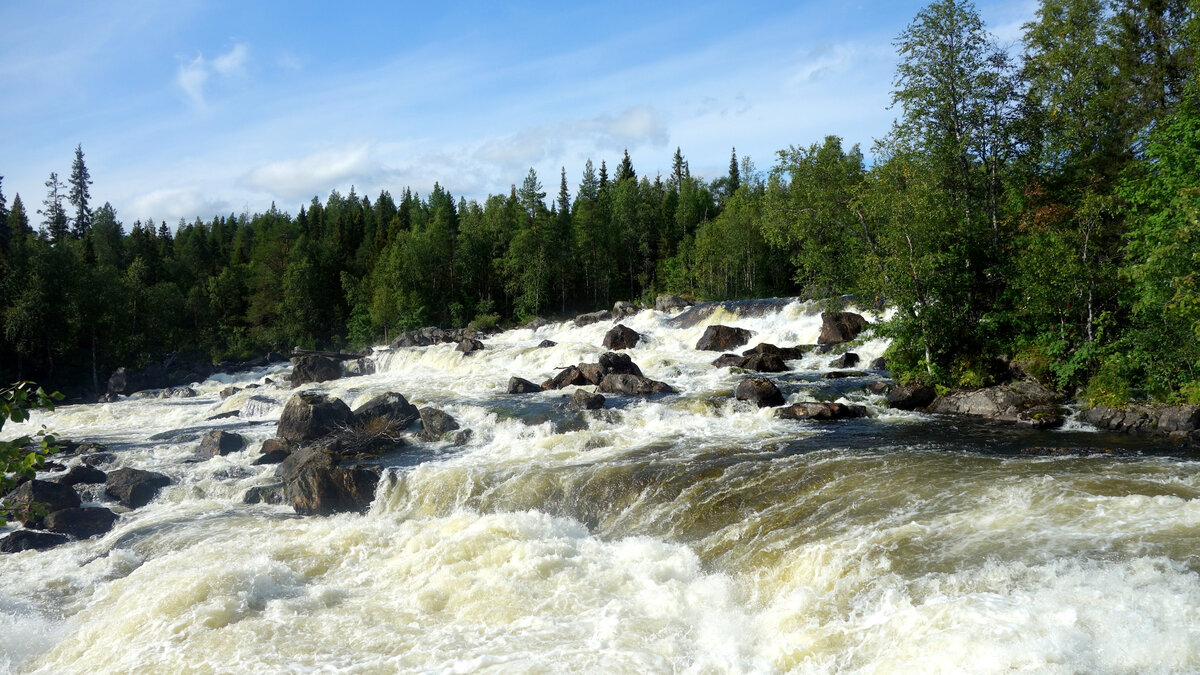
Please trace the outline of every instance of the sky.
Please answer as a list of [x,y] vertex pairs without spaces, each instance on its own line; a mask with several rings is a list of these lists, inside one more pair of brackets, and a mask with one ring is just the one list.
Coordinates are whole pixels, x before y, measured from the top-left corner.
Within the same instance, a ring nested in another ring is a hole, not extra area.
[[[397,195],[405,186],[426,195],[435,182],[467,200],[507,191],[534,168],[548,194],[556,194],[562,167],[573,194],[587,159],[616,166],[626,148],[639,175],[669,174],[675,148],[681,148],[693,174],[710,180],[726,173],[732,148],[768,171],[780,150],[819,142],[831,133],[865,149],[890,129],[896,39],[925,2],[631,2],[575,3],[421,2],[230,2],[201,0],[82,2],[0,0],[0,187],[10,203],[18,192],[35,223],[50,172],[68,178],[76,145],[81,145],[91,177],[94,207],[110,201],[121,220],[189,221],[277,207],[293,214],[312,198],[350,190],[373,198],[384,188]],[[985,24],[1001,43],[1017,48],[1021,24],[1033,18],[1036,0],[976,0]]]

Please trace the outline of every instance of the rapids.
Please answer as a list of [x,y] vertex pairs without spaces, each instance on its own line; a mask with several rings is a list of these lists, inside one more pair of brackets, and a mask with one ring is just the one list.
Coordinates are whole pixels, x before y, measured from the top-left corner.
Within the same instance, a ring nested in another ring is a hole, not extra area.
[[[0,556],[0,670],[47,673],[486,672],[722,673],[829,672],[1173,672],[1200,671],[1200,466],[1192,457],[1074,425],[1061,432],[1037,432],[965,419],[892,411],[863,388],[882,373],[834,381],[819,378],[835,355],[810,354],[773,378],[791,402],[816,398],[868,405],[870,417],[831,423],[785,421],[730,396],[741,375],[709,365],[717,354],[692,349],[706,326],[723,322],[755,331],[749,345],[815,344],[821,323],[817,308],[795,301],[725,305],[692,325],[649,309],[623,322],[648,337],[629,353],[648,377],[669,383],[680,393],[647,400],[609,396],[606,410],[567,410],[560,390],[522,396],[503,394],[510,375],[541,382],[562,366],[597,360],[608,321],[577,329],[570,322],[492,336],[483,351],[465,357],[450,344],[375,353],[376,373],[309,386],[357,405],[386,390],[448,411],[474,433],[463,447],[418,442],[390,462],[368,514],[300,518],[289,507],[241,503],[247,488],[273,483],[275,466],[251,466],[289,396],[281,366],[197,382],[198,398],[166,400],[139,394],[111,404],[65,406],[4,430],[8,437],[45,425],[63,438],[103,442],[116,456],[104,469],[130,466],[167,473],[175,481],[146,507],[125,513],[109,534],[50,550]],[[197,461],[198,436],[215,427],[236,431],[252,440],[246,451]],[[1022,449],[1036,446],[1124,448],[1127,456],[1027,456]],[[868,364],[888,342],[869,335],[852,348]],[[223,387],[262,384],[221,401]],[[94,487],[84,501],[113,505]],[[207,421],[235,409],[242,417]]]

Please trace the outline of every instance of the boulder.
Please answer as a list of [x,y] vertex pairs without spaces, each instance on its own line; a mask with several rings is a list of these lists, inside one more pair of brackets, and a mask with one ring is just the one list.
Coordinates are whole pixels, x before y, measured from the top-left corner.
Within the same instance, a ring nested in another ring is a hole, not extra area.
[[748,357],[743,357],[738,365],[743,368],[757,372],[786,372],[788,368],[781,357],[776,354],[756,354]]
[[635,315],[642,311],[642,308],[636,304],[625,301],[617,301],[612,310],[612,316],[617,319],[627,318]]
[[242,504],[259,504],[259,503],[276,505],[285,503],[284,487],[281,483],[276,485],[260,486],[251,487],[243,494]]
[[293,368],[290,378],[291,385],[294,387],[309,383],[316,383],[338,379],[344,375],[340,361],[320,355],[305,355],[292,358]]
[[768,343],[762,343],[752,348],[742,352],[742,356],[752,356],[758,354],[774,354],[785,360],[793,360],[801,358],[808,352],[813,350],[816,346],[814,345],[798,345],[791,347],[781,347]]
[[128,508],[139,508],[150,502],[162,488],[171,483],[170,478],[160,473],[130,468],[123,468],[112,471],[107,474],[105,485],[105,493],[115,499]]
[[629,349],[635,347],[642,335],[622,324],[618,324],[607,332],[603,340],[603,346],[608,349],[615,350]]
[[866,385],[865,389],[868,393],[876,395],[885,395],[890,391],[891,387],[888,383],[880,381],[872,382]]
[[598,385],[606,373],[604,368],[598,363],[581,363],[576,366],[590,385]]
[[71,486],[82,484],[100,484],[106,482],[106,476],[105,472],[85,464],[80,464],[73,467],[65,474],[56,478],[55,482],[62,485]]
[[751,401],[761,408],[782,406],[786,402],[782,394],[775,384],[766,378],[756,377],[742,379],[735,388],[734,395],[737,400]]
[[472,338],[467,338],[458,342],[455,351],[461,352],[468,355],[480,350],[484,349],[484,344],[480,340]]
[[847,352],[831,361],[830,367],[838,369],[852,368],[858,364],[861,358],[855,353],[851,352]]
[[243,450],[247,444],[245,438],[239,434],[222,430],[215,430],[204,435],[201,440],[199,448],[201,453],[212,457],[226,455]]
[[542,391],[542,387],[528,380],[515,376],[510,378],[507,389],[507,393],[512,394],[525,394],[534,393]]
[[888,370],[887,362],[885,358],[879,357],[871,361],[869,368],[873,370]]
[[438,409],[431,407],[423,407],[419,411],[422,424],[421,439],[428,441],[438,441],[443,439],[449,432],[460,429],[458,422],[450,415]]
[[655,303],[655,310],[662,312],[669,312],[674,310],[687,308],[692,304],[680,296],[664,294],[657,296]]
[[419,412],[416,406],[412,405],[403,395],[395,392],[389,392],[374,397],[352,412],[353,424],[361,426],[372,424],[385,424],[398,431],[408,426],[419,418]]
[[240,417],[240,410],[232,410],[207,417],[205,421],[213,421],[232,418],[236,417]]
[[864,317],[856,313],[848,312],[836,312],[834,313],[822,313],[822,326],[818,340],[820,345],[829,345],[847,342],[854,339],[867,327],[871,325]]
[[744,328],[721,325],[709,325],[696,344],[695,349],[699,350],[724,352],[745,345],[751,337],[752,332]]
[[[983,417],[992,420],[1030,424],[1038,420],[1037,426],[1050,426],[1061,423],[1062,416],[1061,412],[1056,413],[1057,422],[1050,420],[1048,410],[1055,409],[1063,397],[1033,380],[1026,380],[992,387],[953,391],[937,398],[929,405],[928,410],[935,413],[963,414]],[[1030,417],[1032,409],[1037,409],[1037,419]]]
[[1128,433],[1167,436],[1195,444],[1200,438],[1200,406],[1192,405],[1159,405],[1131,404],[1123,409],[1111,408],[1101,405],[1096,405],[1080,413],[1080,420],[1099,428],[1120,433]]
[[189,386],[187,387],[169,387],[160,391],[158,398],[163,399],[180,399],[193,398],[199,395],[196,390]]
[[641,377],[643,374],[639,367],[632,361],[631,357],[627,354],[612,352],[606,352],[599,357],[598,364],[605,375],[614,373],[621,374],[631,374]]
[[550,325],[551,322],[542,317],[535,317],[520,327],[524,329],[535,330],[548,325]]
[[27,550],[43,551],[65,543],[70,540],[67,536],[62,534],[27,530],[17,530],[0,540],[0,553],[14,553]]
[[606,400],[604,396],[581,389],[577,389],[572,395],[568,404],[570,407],[581,410],[593,410],[603,408]]
[[284,461],[293,451],[293,446],[287,442],[279,439],[268,439],[261,444],[260,455],[251,465],[265,465],[278,464]]
[[574,320],[575,326],[582,327],[604,321],[608,321],[612,320],[612,314],[606,310],[603,310],[595,312],[578,315]]
[[45,518],[33,514],[30,510],[35,503],[45,507],[47,513],[80,506],[81,500],[77,492],[70,486],[48,481],[33,479],[24,482],[6,496],[3,502],[28,528],[41,529]]
[[99,507],[75,507],[56,511],[49,514],[45,520],[45,528],[50,531],[69,535],[80,539],[84,539],[105,533],[112,529],[119,516],[107,508]]
[[740,367],[746,357],[738,356],[737,354],[725,353],[720,356],[711,363],[718,368],[725,367]]
[[932,403],[937,396],[936,391],[932,386],[920,384],[909,384],[907,385],[897,385],[887,392],[887,399],[889,407],[901,410],[913,410],[926,407]]
[[281,464],[279,471],[283,484],[284,501],[290,504],[297,513],[304,515],[327,515],[340,512],[364,512],[374,498],[379,476],[373,471],[355,466],[343,466],[335,457],[319,447],[314,446],[297,450]]
[[313,392],[304,392],[293,395],[284,408],[278,426],[277,437],[297,443],[303,443],[331,433],[351,423],[353,414],[347,405],[341,400]]
[[829,371],[821,375],[822,379],[842,379],[854,377],[865,377],[866,373],[859,371]]
[[588,384],[587,378],[583,374],[577,366],[569,366],[559,371],[555,376],[546,381],[541,384],[542,389],[547,390],[554,390],[561,389],[567,386],[582,386]]
[[849,405],[832,402],[803,402],[780,408],[776,414],[784,419],[830,421],[848,418],[857,418],[866,416],[866,407],[858,405]]
[[1200,428],[1200,405],[1176,405],[1163,407],[1158,410],[1156,429],[1159,433],[1172,434],[1182,432],[1191,432]]
[[604,393],[645,396],[668,393],[673,393],[674,389],[666,383],[631,374],[621,373],[612,373],[605,376],[598,387],[598,391]]
[[536,348],[548,348],[552,347],[557,346],[558,343],[552,340],[546,339],[538,344]]

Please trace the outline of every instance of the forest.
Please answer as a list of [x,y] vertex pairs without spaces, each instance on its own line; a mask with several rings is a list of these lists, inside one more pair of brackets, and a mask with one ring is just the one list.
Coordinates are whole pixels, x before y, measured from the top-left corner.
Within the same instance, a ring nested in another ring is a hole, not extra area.
[[424,196],[405,188],[373,196],[334,191],[291,214],[275,209],[168,224],[151,218],[124,223],[115,208],[94,198],[81,144],[65,183],[52,172],[40,205],[0,195],[0,381],[30,379],[73,391],[100,391],[111,370],[161,360],[166,353],[197,354],[214,361],[302,348],[354,348],[383,342],[398,332],[427,325],[486,328],[607,307],[617,300],[648,302],[664,291],[708,300],[790,295],[895,307],[896,315],[882,329],[895,340],[887,358],[896,379],[950,386],[985,386],[1016,361],[1029,374],[1069,394],[1110,405],[1145,399],[1200,403],[1200,98],[1194,54],[1199,20],[1187,0],[1044,0],[1017,44],[1001,44],[988,32],[972,2],[939,0],[922,9],[894,42],[899,59],[893,82],[894,125],[868,151],[832,136],[781,149],[764,171],[733,151],[727,174],[707,179],[692,174],[682,149],[676,149],[670,175],[640,175],[626,152],[615,164],[587,162],[576,180],[563,168],[557,182],[530,171],[506,193],[468,201],[436,185]]

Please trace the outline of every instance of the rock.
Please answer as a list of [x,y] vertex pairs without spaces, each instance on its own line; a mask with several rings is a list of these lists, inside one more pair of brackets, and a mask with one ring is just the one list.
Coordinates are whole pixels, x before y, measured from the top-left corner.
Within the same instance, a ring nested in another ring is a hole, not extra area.
[[17,530],[0,540],[0,553],[14,553],[29,550],[43,551],[65,543],[70,540],[66,535],[54,533],[25,530]]
[[657,296],[655,303],[655,310],[662,312],[669,312],[674,310],[687,308],[692,304],[680,296],[664,294]]
[[1026,380],[997,386],[970,390],[958,390],[939,397],[929,405],[928,410],[936,413],[965,414],[1000,421],[1030,423],[1024,414],[1031,409],[1038,408],[1042,410],[1041,415],[1046,416],[1045,407],[1057,405],[1063,397],[1032,380]]
[[419,411],[422,424],[421,439],[428,441],[441,441],[447,433],[460,428],[458,422],[450,415],[438,409],[430,407],[423,407]]
[[105,533],[112,529],[119,516],[107,508],[99,507],[75,507],[56,511],[49,514],[46,518],[45,528],[50,531],[69,535],[80,539],[84,539]]
[[673,393],[674,389],[666,383],[635,375],[623,373],[612,373],[605,376],[598,387],[598,392],[617,394],[645,396],[668,393]]
[[839,369],[852,368],[859,363],[860,357],[855,353],[851,352],[847,352],[832,360],[829,367]]
[[628,318],[637,314],[642,311],[642,308],[636,304],[625,301],[617,301],[612,310],[612,316],[618,319]]
[[829,421],[850,418],[857,418],[866,416],[866,407],[857,405],[848,405],[831,402],[801,402],[778,410],[777,415],[784,419]]
[[297,513],[304,515],[327,515],[340,512],[361,512],[367,510],[374,497],[379,477],[375,472],[358,467],[341,465],[336,458],[317,446],[300,449],[287,458],[280,466],[279,473],[284,485],[284,501],[290,504]]
[[781,357],[776,354],[756,354],[741,358],[740,367],[758,372],[784,372],[789,370]]
[[724,352],[745,345],[751,337],[752,332],[744,328],[721,325],[709,325],[696,344],[695,349],[700,350]]
[[461,352],[468,355],[480,350],[484,349],[484,344],[480,340],[472,338],[469,338],[459,341],[455,351]]
[[190,387],[169,387],[161,391],[158,398],[165,399],[176,399],[193,398],[198,396],[198,392],[194,389]]
[[276,505],[285,503],[285,487],[282,484],[250,487],[243,496],[242,504],[258,504],[260,503]]
[[548,348],[556,346],[559,343],[548,339],[546,339],[538,344],[536,348]]
[[281,415],[276,437],[298,443],[312,440],[331,433],[350,424],[353,415],[348,406],[341,400],[313,392],[304,392],[293,395],[286,405]]
[[30,528],[41,529],[45,519],[28,511],[34,503],[43,505],[48,512],[81,506],[81,500],[78,494],[71,486],[53,482],[34,479],[23,483],[6,496],[3,503],[17,516],[21,518],[24,525]]
[[742,352],[742,356],[752,356],[758,354],[773,354],[778,356],[784,360],[793,360],[801,358],[808,352],[816,348],[816,345],[798,345],[791,347],[782,348],[769,343],[761,343],[753,348]]
[[219,395],[222,400],[226,399],[234,395],[242,389],[230,386],[223,388]]
[[206,421],[213,421],[232,418],[240,416],[240,410],[232,410],[229,411],[210,416],[211,417],[206,418]]
[[634,363],[629,355],[615,352],[606,352],[599,357],[598,364],[603,370],[604,375],[615,373],[618,374],[631,374],[641,377],[643,374],[639,367]]
[[550,325],[551,322],[542,317],[535,317],[520,327],[524,329],[535,330],[548,325]]
[[1053,429],[1061,427],[1065,422],[1065,416],[1061,408],[1055,405],[1043,405],[1030,408],[1016,412],[1016,422],[1037,429]]
[[873,382],[865,386],[866,392],[876,395],[885,395],[890,391],[891,387],[888,383],[879,381]]
[[376,363],[374,359],[370,358],[362,358],[360,359],[343,361],[342,366],[344,376],[362,376],[374,374],[376,371]]
[[751,401],[761,408],[783,406],[786,401],[777,386],[768,379],[759,377],[742,379],[735,388],[734,395],[737,400]]
[[581,389],[577,389],[572,395],[568,405],[573,408],[581,410],[593,410],[603,408],[606,400],[604,396]]
[[226,455],[243,450],[247,444],[245,438],[239,434],[222,430],[208,432],[202,437],[199,448],[201,453],[210,456]]
[[263,465],[278,464],[284,461],[293,451],[293,446],[287,442],[279,439],[267,439],[263,443],[260,449],[260,456],[251,465]]
[[512,394],[525,394],[534,393],[542,391],[542,387],[528,380],[515,376],[510,378],[507,389],[507,393]]
[[171,483],[171,479],[160,473],[130,468],[121,468],[108,473],[106,478],[105,493],[115,499],[128,508],[139,508],[150,502],[162,488]]
[[856,313],[848,312],[837,312],[833,313],[822,313],[822,319],[823,323],[818,341],[822,346],[847,342],[854,339],[867,327],[871,325],[864,317]]
[[580,315],[574,319],[575,326],[582,327],[604,321],[608,321],[612,320],[612,314],[606,310],[599,311]]
[[116,455],[109,452],[96,452],[81,457],[80,460],[83,464],[93,467],[113,463],[116,459]]
[[887,392],[887,399],[889,407],[901,410],[915,410],[919,408],[924,408],[931,404],[937,396],[936,390],[931,386],[921,384],[897,385]]
[[83,484],[100,484],[106,482],[106,476],[105,472],[85,464],[80,464],[72,467],[65,475],[57,477],[55,482],[67,486],[72,486]]
[[824,373],[821,377],[824,379],[842,379],[854,377],[865,377],[866,373],[859,371],[833,371]]
[[1190,432],[1200,428],[1200,405],[1177,405],[1175,406],[1164,406],[1158,410],[1156,429],[1160,433],[1170,434],[1180,432]]
[[[387,424],[397,431],[404,429],[421,417],[417,408],[413,405],[401,394],[394,392],[389,392],[374,397],[355,410],[352,414],[354,424],[361,426],[373,423],[378,424]],[[376,420],[385,420],[382,423]]]
[[66,465],[52,461],[44,461],[39,471],[48,472],[59,472],[67,470]]
[[263,395],[251,395],[245,402],[240,410],[240,415],[247,417],[258,417],[266,415],[279,406],[279,401],[273,398]]
[[603,340],[603,346],[612,350],[620,350],[634,348],[643,335],[627,327],[622,324],[618,324],[607,332]]
[[1110,408],[1099,404],[1083,411],[1079,416],[1083,421],[1099,428],[1120,433],[1144,434],[1169,437],[1195,444],[1200,440],[1200,406],[1192,405],[1159,405],[1131,404],[1124,409]]
[[317,355],[305,355],[292,358],[293,368],[290,378],[291,386],[295,387],[309,383],[316,383],[338,379],[344,375],[340,361],[328,357]]
[[591,364],[587,363],[581,363],[576,366],[587,382],[592,385],[598,385],[606,373],[603,367],[598,363]]
[[869,368],[873,370],[888,370],[887,362],[885,358],[879,357],[871,361]]
[[740,367],[746,357],[738,356],[737,354],[725,353],[720,356],[711,363],[718,368],[725,367]]
[[558,372],[555,376],[541,384],[542,389],[547,390],[554,390],[561,389],[567,386],[582,386],[588,384],[588,381],[577,366],[568,366]]

